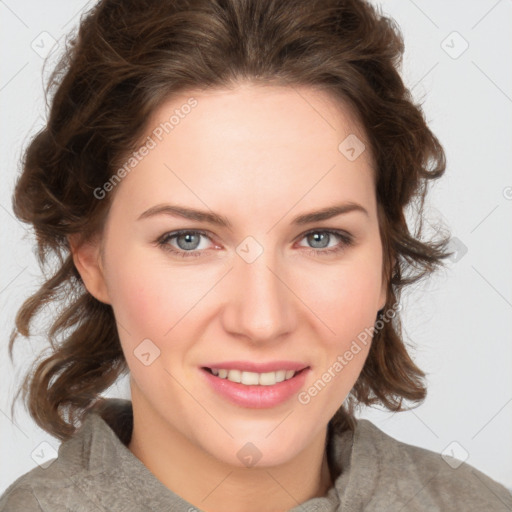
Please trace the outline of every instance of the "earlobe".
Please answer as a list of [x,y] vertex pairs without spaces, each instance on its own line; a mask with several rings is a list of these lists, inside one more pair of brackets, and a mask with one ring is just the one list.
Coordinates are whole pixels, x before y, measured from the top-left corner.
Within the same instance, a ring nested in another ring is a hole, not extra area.
[[78,235],[69,235],[68,240],[74,263],[88,292],[101,302],[111,304],[106,285],[100,252],[100,245],[98,240],[90,241],[80,241]]

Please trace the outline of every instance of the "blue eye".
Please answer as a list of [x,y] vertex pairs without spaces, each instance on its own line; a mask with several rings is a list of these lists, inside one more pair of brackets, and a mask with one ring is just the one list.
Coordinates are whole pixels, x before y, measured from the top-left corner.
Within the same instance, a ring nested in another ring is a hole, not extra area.
[[[164,234],[161,238],[156,241],[157,245],[169,253],[182,257],[200,257],[207,249],[198,250],[202,236],[211,241],[211,238],[207,232],[199,230],[180,230]],[[319,244],[320,247],[305,247],[309,254],[316,256],[322,256],[337,253],[350,246],[353,245],[353,237],[345,232],[334,230],[312,230],[300,236],[300,239],[307,239],[308,243]],[[338,244],[332,247],[328,247],[329,242],[334,238],[339,240]],[[171,245],[170,241],[174,241],[177,246]]]
[[[336,230],[313,230],[302,236],[308,240],[308,242],[314,244],[319,243],[320,247],[308,248],[310,253],[314,255],[323,255],[336,253],[353,244],[353,240],[352,237],[346,233],[340,232]],[[333,247],[328,247],[329,242],[335,237],[342,241]]]
[[[206,232],[194,230],[182,230],[165,234],[162,238],[158,240],[158,245],[162,247],[165,250],[182,257],[197,257],[202,255],[202,250],[198,251],[197,248],[199,239],[203,236],[209,238]],[[177,249],[168,243],[172,240],[179,240],[180,242]]]

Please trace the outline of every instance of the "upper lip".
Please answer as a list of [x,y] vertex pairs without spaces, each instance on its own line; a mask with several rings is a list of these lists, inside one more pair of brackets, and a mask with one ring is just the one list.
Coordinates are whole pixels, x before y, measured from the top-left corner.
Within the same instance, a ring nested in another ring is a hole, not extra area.
[[299,371],[308,367],[308,365],[300,362],[288,361],[273,361],[262,363],[258,363],[247,361],[226,361],[224,362],[213,363],[203,366],[207,368],[225,369],[229,370],[236,369],[243,371],[259,373],[273,372],[280,370],[290,370]]

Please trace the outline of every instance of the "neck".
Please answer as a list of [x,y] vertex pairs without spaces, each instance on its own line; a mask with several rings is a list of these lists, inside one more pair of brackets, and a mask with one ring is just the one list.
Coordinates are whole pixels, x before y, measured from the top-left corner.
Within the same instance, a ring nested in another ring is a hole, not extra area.
[[198,508],[207,512],[245,512],[286,511],[314,497],[324,496],[333,484],[329,470],[325,448],[327,428],[323,429],[313,442],[291,460],[278,466],[242,468],[230,465],[216,459],[172,426],[162,420],[146,402],[133,402],[133,433],[128,447],[135,456],[141,460],[157,479],[169,489],[186,501]]

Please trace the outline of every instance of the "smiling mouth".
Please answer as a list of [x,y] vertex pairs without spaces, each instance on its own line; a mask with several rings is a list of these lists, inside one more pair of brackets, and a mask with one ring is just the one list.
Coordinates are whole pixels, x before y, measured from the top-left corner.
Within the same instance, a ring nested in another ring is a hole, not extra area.
[[222,371],[222,370],[213,369],[206,367],[201,368],[205,371],[221,380],[226,380],[233,383],[237,383],[247,386],[272,386],[292,380],[300,374],[309,369],[309,367],[296,371],[291,370],[287,371],[279,371],[260,373],[237,370]]

